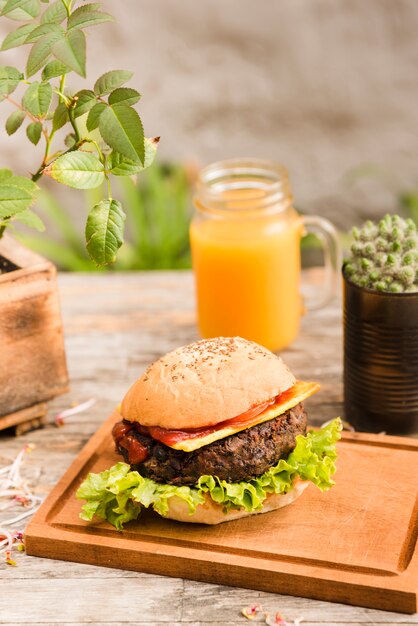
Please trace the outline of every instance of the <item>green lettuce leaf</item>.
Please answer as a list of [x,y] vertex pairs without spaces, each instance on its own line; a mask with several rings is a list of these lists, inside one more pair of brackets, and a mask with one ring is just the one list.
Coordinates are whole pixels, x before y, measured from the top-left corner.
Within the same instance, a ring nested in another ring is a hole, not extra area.
[[271,493],[286,493],[292,489],[296,479],[313,482],[321,491],[329,490],[334,483],[332,477],[336,470],[335,461],[337,457],[336,442],[340,439],[342,427],[341,420],[337,418],[321,429],[308,432],[306,436],[297,435],[295,447],[286,460],[282,459],[259,477],[236,483],[230,483],[215,476],[201,476],[196,486],[177,486],[166,484],[161,484],[142,476],[136,471],[131,471],[128,464],[121,462],[98,474],[90,473],[77,491],[76,497],[87,502],[82,506],[81,519],[91,521],[95,517],[107,520],[120,531],[126,522],[138,517],[142,509],[151,507],[163,517],[168,514],[169,499],[175,496],[185,501],[188,505],[189,513],[193,514],[199,504],[204,502],[206,493],[214,502],[222,505],[224,511],[243,508],[250,513],[261,508],[264,500]]

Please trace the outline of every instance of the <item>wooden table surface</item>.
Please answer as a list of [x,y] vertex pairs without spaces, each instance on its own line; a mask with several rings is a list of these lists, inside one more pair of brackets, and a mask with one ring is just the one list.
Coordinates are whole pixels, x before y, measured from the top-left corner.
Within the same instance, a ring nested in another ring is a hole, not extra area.
[[[189,272],[150,272],[123,274],[62,274],[60,284],[71,392],[50,403],[49,425],[19,438],[0,436],[0,465],[4,464],[14,457],[25,443],[33,443],[37,447],[27,456],[24,471],[39,495],[44,496],[60,477],[85,443],[120,400],[133,380],[139,376],[148,363],[168,351],[198,338],[195,322],[192,277]],[[175,626],[181,624],[192,626],[251,624],[241,615],[241,608],[258,602],[273,615],[277,610],[290,621],[303,616],[305,626],[324,626],[418,624],[418,617],[234,588],[177,579],[37,558],[17,553],[17,567],[11,567],[0,560],[0,624],[11,626],[18,624],[67,625],[83,624]],[[341,305],[336,301],[326,308],[306,316],[298,339],[282,356],[299,378],[316,379],[322,383],[322,391],[311,399],[308,406],[311,423],[321,423],[342,413],[341,355]],[[97,403],[85,413],[70,417],[62,428],[55,427],[54,417],[59,410],[95,397]]]

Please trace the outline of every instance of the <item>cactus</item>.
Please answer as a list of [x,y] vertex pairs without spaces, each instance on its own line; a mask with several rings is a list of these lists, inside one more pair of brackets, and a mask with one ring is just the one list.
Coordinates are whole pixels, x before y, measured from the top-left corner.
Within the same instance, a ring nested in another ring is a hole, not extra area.
[[397,293],[403,293],[418,292],[418,231],[415,222],[411,219],[404,219],[396,215],[386,215],[378,224],[368,220],[361,229],[356,228],[352,229],[353,242],[351,246],[352,257],[344,262],[344,275],[353,283],[359,286],[382,292]]

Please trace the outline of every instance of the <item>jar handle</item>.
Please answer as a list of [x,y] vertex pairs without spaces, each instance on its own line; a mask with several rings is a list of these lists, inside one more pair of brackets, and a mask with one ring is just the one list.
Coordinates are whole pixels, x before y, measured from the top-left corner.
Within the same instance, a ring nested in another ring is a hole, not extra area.
[[304,301],[308,310],[315,310],[324,307],[336,293],[342,260],[342,252],[337,230],[330,221],[324,218],[317,216],[303,215],[302,218],[305,234],[312,233],[319,239],[322,245],[324,257],[324,278],[322,282],[322,289],[318,289],[318,284],[312,296],[312,285],[303,293]]

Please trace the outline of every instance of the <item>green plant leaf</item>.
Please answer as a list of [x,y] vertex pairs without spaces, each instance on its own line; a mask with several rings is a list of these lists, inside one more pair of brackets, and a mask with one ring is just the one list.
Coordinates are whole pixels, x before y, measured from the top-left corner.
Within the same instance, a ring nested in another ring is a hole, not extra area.
[[6,168],[2,168],[1,170],[0,168],[0,183],[4,182],[5,180],[10,179],[13,175],[13,174],[11,170]]
[[76,142],[76,138],[74,133],[69,133],[64,139],[64,144],[69,148],[71,148],[75,146]]
[[42,72],[42,80],[46,81],[56,77],[62,76],[62,75],[67,73],[71,70],[68,68],[58,60],[52,60],[45,66]]
[[138,102],[141,97],[140,93],[134,89],[121,87],[123,88],[118,88],[111,92],[108,99],[110,105],[123,103],[130,106]]
[[23,189],[27,191],[34,197],[35,197],[39,189],[37,185],[31,179],[21,176],[13,176],[7,179],[7,184],[13,186]]
[[77,16],[82,14],[84,13],[88,13],[94,11],[100,10],[102,7],[102,3],[90,3],[88,4],[84,4],[76,9],[77,10],[73,11],[72,15],[77,14]]
[[48,7],[44,12],[41,17],[41,23],[54,23],[59,24],[63,22],[67,17],[67,13],[65,8],[61,0],[57,0],[49,5]]
[[97,157],[89,153],[78,151],[73,151],[59,157],[45,170],[45,174],[48,174],[57,181],[63,184],[79,189],[88,189],[100,186],[104,181],[104,167]]
[[9,136],[15,133],[19,129],[23,122],[25,118],[25,112],[21,110],[17,110],[12,112],[9,116],[6,121],[6,131]]
[[93,91],[89,90],[82,90],[75,94],[76,103],[74,110],[74,115],[76,118],[83,115],[89,111],[97,102],[96,97]]
[[41,10],[40,4],[39,0],[8,0],[2,10],[1,15],[5,16],[18,21],[25,21],[37,17]]
[[53,44],[52,51],[54,56],[65,65],[83,77],[86,78],[86,39],[82,30],[73,30],[66,33],[65,37]]
[[41,136],[42,130],[42,125],[41,123],[37,121],[38,122],[33,122],[28,125],[26,131],[27,136],[30,141],[36,146],[39,142]]
[[105,95],[111,92],[125,83],[132,77],[133,73],[129,71],[123,70],[114,70],[107,72],[100,77],[99,77],[94,86],[94,91],[96,95],[101,96]]
[[[96,25],[107,22],[114,21],[114,17],[107,13],[99,11],[87,11],[79,12],[79,9],[78,9],[72,13],[68,20],[68,29],[78,29]],[[80,7],[81,9],[85,9],[87,7]]]
[[144,142],[145,152],[144,165],[138,162],[135,162],[114,151],[113,150],[110,156],[110,165],[112,174],[118,176],[130,176],[136,174],[150,166],[154,160],[157,151],[158,139],[151,139],[145,138]]
[[35,117],[45,117],[51,104],[52,94],[52,88],[50,84],[45,82],[40,83],[36,81],[29,86],[22,99],[22,104],[25,109]]
[[47,24],[42,24],[38,26],[31,32],[30,32],[25,41],[25,43],[34,43],[36,42],[46,35],[53,32],[58,33],[62,36],[64,35],[64,30],[60,25],[51,23],[45,23]]
[[104,103],[97,103],[90,111],[86,122],[86,126],[88,131],[90,132],[96,129],[99,125],[100,117],[102,113],[108,106]]
[[0,101],[7,97],[9,95],[14,92],[20,81],[24,79],[23,75],[20,71],[13,67],[9,66],[0,67]]
[[25,189],[10,185],[7,180],[0,184],[0,218],[10,217],[30,207],[34,200],[33,195]]
[[45,35],[33,45],[29,54],[26,67],[26,73],[28,78],[32,76],[42,68],[47,62],[51,54],[53,45],[63,39],[64,34],[62,29],[59,26],[58,29]]
[[99,266],[115,262],[117,252],[123,243],[124,237],[124,229],[126,216],[120,203],[115,200],[103,200],[95,205],[88,215],[86,226],[86,238],[87,250],[92,260]]
[[7,35],[2,43],[1,50],[6,50],[11,49],[17,47],[26,43],[26,39],[29,34],[36,28],[36,24],[26,24],[21,26]]
[[45,226],[43,222],[39,216],[30,209],[27,209],[23,211],[16,214],[15,219],[36,230],[40,232],[45,231]]
[[58,103],[58,105],[54,113],[52,124],[53,130],[56,131],[63,127],[69,119],[68,110],[64,102]]
[[136,161],[144,162],[144,136],[142,124],[138,113],[130,107],[123,104],[117,104],[108,107],[102,113],[100,117],[99,126],[100,133],[105,142],[113,149],[130,159]]

